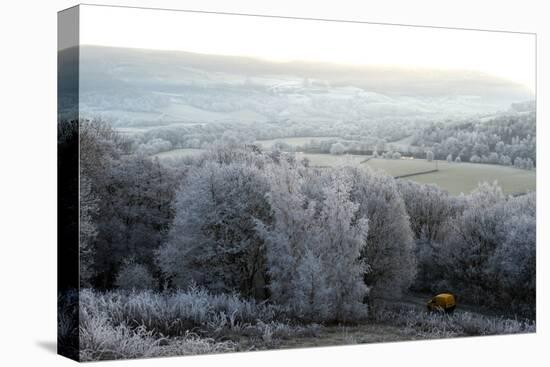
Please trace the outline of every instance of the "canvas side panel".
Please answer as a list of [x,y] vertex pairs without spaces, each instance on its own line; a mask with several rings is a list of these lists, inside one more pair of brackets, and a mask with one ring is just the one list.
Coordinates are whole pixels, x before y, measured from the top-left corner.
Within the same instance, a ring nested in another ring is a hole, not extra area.
[[58,223],[57,227],[58,237],[57,259],[58,263],[58,354],[75,360],[79,360],[79,336],[78,332],[79,322],[79,169],[79,113],[78,109],[79,87],[79,6],[58,12],[58,170],[57,176],[58,180]]

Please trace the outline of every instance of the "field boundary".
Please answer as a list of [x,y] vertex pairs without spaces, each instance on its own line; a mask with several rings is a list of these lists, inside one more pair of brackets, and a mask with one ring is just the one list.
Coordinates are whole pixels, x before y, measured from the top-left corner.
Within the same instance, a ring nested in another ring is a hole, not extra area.
[[439,169],[433,169],[431,170],[423,171],[407,174],[396,176],[393,177],[396,179],[397,179],[409,177],[420,175],[433,173],[438,172],[439,172]]

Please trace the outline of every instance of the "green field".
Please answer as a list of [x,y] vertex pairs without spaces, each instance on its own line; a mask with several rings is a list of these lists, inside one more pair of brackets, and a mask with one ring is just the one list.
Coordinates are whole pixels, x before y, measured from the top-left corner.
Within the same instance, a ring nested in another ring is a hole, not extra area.
[[[536,186],[536,172],[518,169],[511,167],[497,165],[465,163],[449,163],[445,161],[437,161],[437,172],[416,175],[405,178],[420,183],[434,183],[453,194],[468,193],[477,187],[478,183],[483,181],[492,182],[496,180],[505,193],[512,194],[534,191]],[[391,160],[378,158],[369,160],[370,156],[348,154],[342,155],[295,153],[298,159],[307,158],[311,166],[318,167],[331,167],[365,165],[377,170],[381,170],[393,177],[433,170],[436,168],[436,162],[429,162],[424,159],[407,159]],[[160,153],[154,156],[161,158],[176,158],[196,156],[205,150],[199,149],[177,149]],[[298,139],[312,139],[310,138],[288,138],[284,141],[298,142]]]
[[[436,184],[453,194],[468,193],[477,187],[478,183],[483,181],[492,182],[496,180],[505,193],[513,194],[534,191],[536,186],[536,171],[528,171],[505,166],[484,164],[462,163],[449,163],[445,161],[437,161],[438,172],[412,176],[405,178],[420,183],[431,183]],[[392,176],[398,176],[433,170],[436,166],[436,162],[429,162],[423,159],[402,159],[398,160],[376,159],[371,159],[364,163],[366,156],[356,155],[348,155],[338,156],[327,154],[297,154],[297,156],[309,158],[311,165],[324,167],[328,166],[335,167],[345,165],[363,164],[377,170],[381,170]]]
[[301,153],[296,153],[296,158],[300,160],[301,159],[306,158],[310,161],[310,166],[321,167],[333,167],[355,165],[360,164],[370,157],[369,156],[361,155],[346,154],[342,155],[320,154]]

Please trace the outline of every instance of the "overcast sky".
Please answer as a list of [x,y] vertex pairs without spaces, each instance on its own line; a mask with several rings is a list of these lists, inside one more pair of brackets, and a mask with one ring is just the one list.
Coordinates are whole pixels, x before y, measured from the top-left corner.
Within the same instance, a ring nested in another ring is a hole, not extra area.
[[522,84],[531,90],[535,91],[535,35],[528,34],[382,25],[359,23],[333,22],[245,16],[94,6],[82,6],[80,18],[80,44],[170,50],[179,50],[198,53],[245,56],[281,62],[296,60],[351,64],[379,65],[418,68],[459,69],[476,71],[489,74]]

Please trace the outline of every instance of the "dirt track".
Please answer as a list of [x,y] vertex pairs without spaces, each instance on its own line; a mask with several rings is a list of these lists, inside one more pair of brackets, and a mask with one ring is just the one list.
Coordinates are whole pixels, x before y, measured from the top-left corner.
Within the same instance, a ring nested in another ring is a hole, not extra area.
[[418,340],[419,338],[406,332],[402,328],[390,325],[382,324],[371,323],[367,324],[354,326],[330,326],[323,329],[319,336],[315,337],[306,337],[296,338],[288,340],[284,340],[280,346],[282,348],[299,348],[314,347],[347,345],[369,343],[392,342],[401,341]]
[[[436,294],[422,293],[411,292],[404,294],[400,299],[379,298],[375,303],[394,305],[412,306],[416,308],[420,311],[425,311],[427,302]],[[455,311],[456,313],[465,312],[487,316],[499,316],[499,313],[478,306],[462,303],[459,296],[456,300],[457,306]]]
[[[300,348],[309,347],[332,346],[369,343],[390,342],[433,339],[441,337],[436,335],[432,336],[427,335],[419,336],[406,329],[406,328],[384,323],[369,321],[368,323],[354,326],[329,326],[324,328],[318,336],[314,337],[301,337],[282,341],[281,348]],[[426,303],[433,296],[429,294],[413,293],[409,293],[398,299],[380,298],[373,302],[376,307],[393,306],[401,306],[416,309],[420,312],[426,312]],[[468,312],[491,316],[491,314],[474,306],[457,303],[456,313]]]

